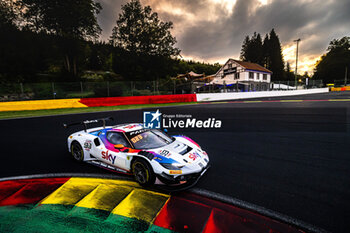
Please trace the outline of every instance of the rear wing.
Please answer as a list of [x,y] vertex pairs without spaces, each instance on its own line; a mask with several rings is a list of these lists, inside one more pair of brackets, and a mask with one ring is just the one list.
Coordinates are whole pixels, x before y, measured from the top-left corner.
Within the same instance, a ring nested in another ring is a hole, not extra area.
[[66,128],[68,128],[72,126],[78,125],[82,125],[84,126],[84,130],[86,133],[87,129],[87,125],[90,124],[95,123],[99,123],[99,122],[103,123],[103,127],[104,129],[106,125],[106,121],[114,121],[114,118],[112,117],[108,117],[104,118],[101,118],[97,119],[87,120],[79,122],[69,123],[70,124],[64,123],[63,122],[63,127]]

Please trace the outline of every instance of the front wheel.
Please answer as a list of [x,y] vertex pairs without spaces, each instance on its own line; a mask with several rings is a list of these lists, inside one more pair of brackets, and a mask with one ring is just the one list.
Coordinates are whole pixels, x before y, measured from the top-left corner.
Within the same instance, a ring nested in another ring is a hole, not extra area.
[[136,181],[142,186],[146,187],[154,184],[155,180],[155,176],[153,171],[152,168],[149,163],[142,159],[136,159],[134,163],[133,161],[132,167],[132,171]]
[[73,158],[77,161],[83,161],[84,156],[84,152],[82,147],[81,147],[80,143],[77,142],[77,141],[73,141],[75,142],[72,142],[71,147],[71,154]]

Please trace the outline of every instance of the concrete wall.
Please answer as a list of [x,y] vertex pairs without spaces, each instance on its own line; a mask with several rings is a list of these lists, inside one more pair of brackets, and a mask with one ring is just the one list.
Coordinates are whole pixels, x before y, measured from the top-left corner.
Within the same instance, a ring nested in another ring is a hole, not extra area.
[[318,88],[316,89],[299,90],[279,91],[272,91],[250,92],[246,92],[224,93],[220,93],[196,94],[197,96],[197,102],[212,101],[228,100],[243,99],[255,98],[266,97],[270,97],[291,96],[308,94],[325,93],[329,92],[329,88]]

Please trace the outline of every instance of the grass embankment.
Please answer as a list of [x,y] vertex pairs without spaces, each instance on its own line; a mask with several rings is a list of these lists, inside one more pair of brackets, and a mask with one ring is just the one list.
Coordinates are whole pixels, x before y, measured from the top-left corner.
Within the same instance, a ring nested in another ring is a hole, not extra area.
[[129,109],[155,108],[158,107],[172,106],[191,105],[196,104],[196,102],[191,102],[187,103],[173,103],[157,104],[135,105],[125,105],[115,106],[99,107],[77,108],[54,109],[42,110],[34,110],[16,111],[0,112],[0,119],[20,118],[25,117],[45,116],[56,115],[71,114],[78,113],[101,112],[109,111],[113,111]]

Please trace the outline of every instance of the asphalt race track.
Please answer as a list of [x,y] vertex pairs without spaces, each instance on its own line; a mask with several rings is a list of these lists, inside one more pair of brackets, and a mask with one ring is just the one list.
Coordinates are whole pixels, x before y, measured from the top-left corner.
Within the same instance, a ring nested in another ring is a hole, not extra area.
[[[216,118],[222,121],[222,129],[197,129],[185,130],[175,129],[169,130],[169,134],[185,134],[200,144],[209,154],[212,166],[208,173],[200,180],[196,187],[216,192],[246,201],[287,215],[333,232],[348,232],[350,215],[350,114],[350,101],[341,101],[350,97],[349,92],[340,92],[292,97],[282,97],[287,102],[237,102],[201,104],[177,107],[166,107],[159,110],[164,114],[189,114],[198,119]],[[79,128],[63,129],[62,123],[109,116],[114,116],[118,123],[141,122],[144,109],[102,113],[79,114],[7,120],[0,120],[1,136],[1,149],[0,177],[37,174],[72,172],[81,173],[99,173],[110,174],[109,172],[87,164],[79,164],[72,160],[67,152],[66,137]],[[315,101],[292,101],[302,99]],[[335,101],[324,101],[329,99],[335,99]]]

